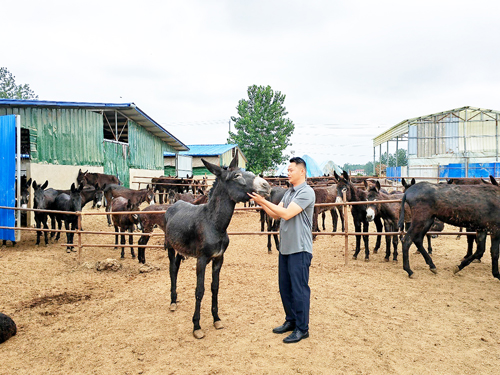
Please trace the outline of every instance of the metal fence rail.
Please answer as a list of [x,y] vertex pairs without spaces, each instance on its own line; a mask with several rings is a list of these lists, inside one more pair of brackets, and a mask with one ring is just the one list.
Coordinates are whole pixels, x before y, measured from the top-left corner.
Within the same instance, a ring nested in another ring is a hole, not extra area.
[[[77,244],[71,244],[61,243],[60,246],[72,246],[77,247],[77,263],[81,264],[81,254],[83,248],[110,247],[115,247],[122,248],[130,246],[125,244],[100,244],[84,243],[82,240],[82,235],[123,235],[140,236],[159,237],[165,235],[161,233],[141,233],[119,232],[97,231],[88,231],[82,230],[82,216],[104,215],[143,214],[164,214],[167,210],[155,211],[90,212],[74,212],[10,207],[0,206],[0,209],[4,209],[61,214],[69,214],[78,216],[78,224],[76,230],[54,229],[47,229],[31,227],[27,228],[21,227],[14,227],[0,226],[0,229],[11,229],[24,231],[66,233],[74,233],[77,237]],[[344,222],[344,232],[313,232],[312,235],[323,236],[345,236],[345,249],[344,256],[346,265],[348,264],[349,254],[349,249],[348,244],[349,236],[356,236],[360,235],[364,236],[385,235],[404,235],[405,231],[393,232],[353,232],[349,231],[349,222],[348,207],[350,206],[367,204],[367,201],[355,202],[345,202],[345,192],[344,195],[344,202],[338,203],[329,203],[315,204],[315,207],[330,207],[343,206]],[[267,235],[280,234],[276,232],[258,231],[260,232],[228,232],[229,236],[242,235]],[[428,234],[449,235],[461,235],[476,234],[476,232],[428,232]],[[261,211],[260,206],[248,207],[235,208],[235,211]],[[378,204],[383,203],[401,203],[401,199],[392,199],[394,200],[377,201]],[[145,248],[159,248],[164,249],[163,245],[148,245],[140,245]]]

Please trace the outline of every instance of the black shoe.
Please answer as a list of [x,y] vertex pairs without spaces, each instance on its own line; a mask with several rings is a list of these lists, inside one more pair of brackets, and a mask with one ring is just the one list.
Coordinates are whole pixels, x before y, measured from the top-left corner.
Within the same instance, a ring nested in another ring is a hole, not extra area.
[[292,331],[295,329],[295,323],[287,321],[284,321],[286,322],[282,325],[273,329],[273,333],[280,334],[287,332]]
[[291,334],[282,341],[285,343],[294,343],[299,342],[299,341],[308,337],[309,337],[309,332],[307,331],[301,331],[300,329],[296,328],[295,328]]

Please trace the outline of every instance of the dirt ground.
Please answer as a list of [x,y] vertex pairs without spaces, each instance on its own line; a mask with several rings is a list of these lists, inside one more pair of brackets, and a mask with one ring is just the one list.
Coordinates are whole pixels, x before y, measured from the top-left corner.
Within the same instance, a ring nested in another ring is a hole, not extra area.
[[[0,374],[339,374],[497,374],[500,361],[500,282],[491,276],[491,258],[487,251],[482,263],[472,264],[455,276],[451,271],[465,253],[467,239],[456,240],[454,236],[439,236],[433,243],[437,275],[430,272],[422,257],[412,249],[410,259],[416,278],[409,280],[400,263],[383,262],[383,253],[373,254],[370,262],[349,260],[348,266],[344,265],[344,237],[321,236],[315,241],[310,277],[312,294],[309,338],[296,344],[282,344],[282,336],[274,334],[270,330],[284,321],[277,283],[277,252],[268,255],[265,236],[232,236],[221,274],[219,310],[225,329],[217,330],[213,327],[210,309],[211,294],[210,289],[211,272],[207,271],[205,298],[202,303],[201,324],[206,336],[199,341],[193,337],[191,320],[194,309],[195,259],[188,259],[181,264],[178,283],[179,304],[176,312],[169,311],[170,300],[167,253],[158,249],[148,249],[145,256],[149,264],[159,266],[159,270],[140,274],[138,263],[127,250],[125,259],[119,260],[119,251],[111,248],[88,248],[83,251],[82,261],[92,264],[107,258],[118,259],[123,266],[119,271],[97,271],[77,264],[76,253],[69,254],[58,244],[35,247],[35,233],[23,232],[23,241],[15,247],[0,247],[0,311],[11,316],[17,324],[18,334],[0,346]],[[235,212],[229,231],[256,231],[260,229],[257,212]],[[85,229],[108,231],[104,216],[86,216],[83,223]],[[90,234],[83,242],[113,244],[114,237]],[[161,244],[162,238],[154,238],[151,242]],[[350,251],[355,247],[352,237]],[[370,249],[375,240],[370,237]]]

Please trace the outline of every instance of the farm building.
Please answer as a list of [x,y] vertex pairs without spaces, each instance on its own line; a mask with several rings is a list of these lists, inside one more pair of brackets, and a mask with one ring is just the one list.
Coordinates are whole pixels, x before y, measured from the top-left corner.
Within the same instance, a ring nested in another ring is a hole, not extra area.
[[188,145],[190,151],[182,151],[178,153],[178,158],[175,153],[168,151],[164,152],[164,172],[166,176],[174,176],[185,177],[180,175],[179,176],[179,157],[189,157],[191,158],[192,172],[193,176],[212,175],[206,168],[200,159],[202,158],[211,163],[221,166],[228,166],[233,158],[238,152],[238,166],[243,169],[246,169],[247,160],[245,156],[236,144],[213,144],[211,145]]
[[19,115],[21,131],[22,174],[42,184],[47,179],[50,187],[67,190],[76,179],[79,170],[117,175],[123,185],[127,187],[137,188],[133,176],[157,177],[163,175],[163,153],[168,151],[173,153],[189,150],[185,145],[162,127],[133,103],[116,104],[104,103],[54,102],[56,101],[0,99],[0,116],[9,115]]
[[408,168],[395,167],[387,168],[387,176],[436,177],[485,177],[489,175],[500,176],[499,151],[499,123],[500,111],[471,107],[464,107],[433,114],[404,120],[373,139],[375,169],[379,168],[375,160],[377,148],[380,156],[385,152],[389,153],[389,143],[394,142],[396,146],[396,152],[402,146],[408,150]]

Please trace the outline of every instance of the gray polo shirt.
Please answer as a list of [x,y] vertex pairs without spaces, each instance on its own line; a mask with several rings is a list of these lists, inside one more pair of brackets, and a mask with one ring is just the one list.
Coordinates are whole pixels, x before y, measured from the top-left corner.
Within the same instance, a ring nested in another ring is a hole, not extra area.
[[301,207],[303,211],[289,220],[281,219],[280,224],[280,254],[287,255],[300,252],[308,252],[312,254],[312,222],[315,199],[315,191],[305,182],[297,186],[289,188],[282,199],[285,208],[287,208],[292,201]]

